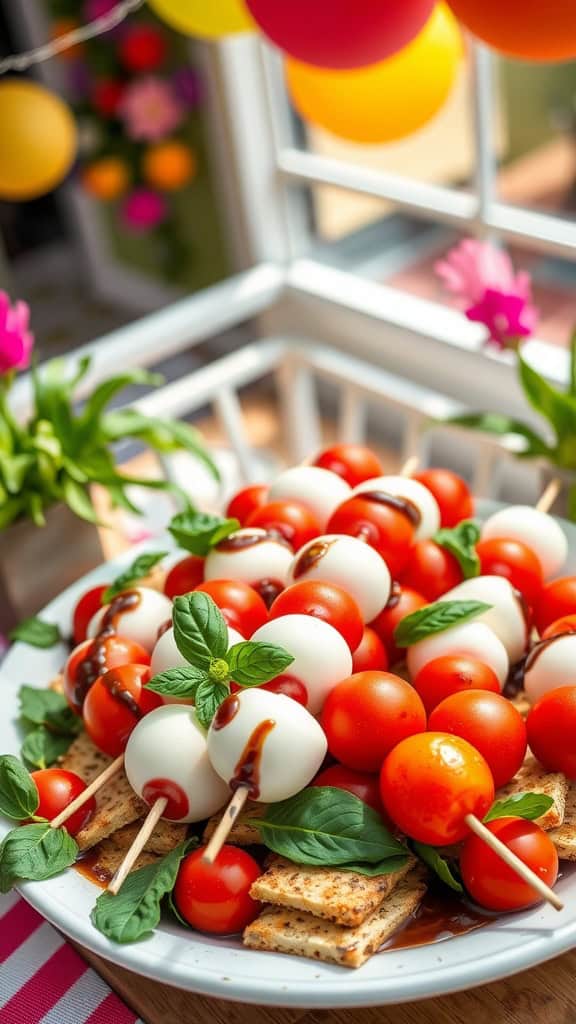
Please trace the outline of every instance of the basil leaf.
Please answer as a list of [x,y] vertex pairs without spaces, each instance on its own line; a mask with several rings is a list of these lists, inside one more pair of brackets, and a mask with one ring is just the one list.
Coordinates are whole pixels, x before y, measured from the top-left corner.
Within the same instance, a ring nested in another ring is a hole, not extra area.
[[490,609],[491,605],[478,601],[438,601],[422,608],[410,614],[400,621],[394,633],[395,644],[399,647],[408,647],[431,635],[444,631],[455,625],[464,623]]
[[572,397],[576,398],[576,330],[574,330],[570,342],[570,367],[568,392]]
[[378,862],[372,863],[360,862],[362,863],[349,863],[338,865],[337,870],[342,871],[352,872],[370,877],[374,877],[394,873],[404,867],[408,858],[408,853],[398,856],[386,858]]
[[240,522],[234,518],[225,519],[217,516],[192,511],[178,514],[172,520],[168,529],[180,547],[196,555],[205,556],[215,545],[240,528]]
[[43,726],[31,730],[25,738],[21,748],[21,756],[27,767],[33,770],[47,768],[54,764],[68,749],[72,741],[72,736],[65,736],[52,733]]
[[446,859],[441,856],[435,847],[412,840],[411,845],[416,856],[426,864],[438,877],[443,883],[456,892],[463,893],[463,887],[459,881],[454,875],[450,866]]
[[2,755],[0,759],[0,814],[17,821],[24,820],[35,814],[39,804],[39,795],[36,785],[23,765],[17,757],[10,755]]
[[91,921],[100,932],[113,941],[124,944],[137,941],[151,933],[160,921],[161,899],[174,888],[180,864],[189,848],[189,843],[184,841],[157,863],[149,865],[129,874],[120,891],[116,896],[106,892],[99,896],[91,915]]
[[263,843],[270,849],[297,863],[338,867],[363,863],[378,864],[387,859],[403,856],[407,849],[394,838],[386,828],[377,812],[351,793],[332,787],[310,787],[287,800],[270,805],[263,818],[250,822],[259,829]]
[[490,413],[473,413],[447,417],[443,422],[470,429],[477,429],[490,434],[501,437],[510,434],[522,437],[527,445],[517,456],[526,458],[538,456],[550,457],[554,451],[549,446],[529,425],[501,414]]
[[200,591],[176,597],[173,604],[174,637],[177,648],[184,658],[197,668],[208,670],[212,659],[225,659],[228,643],[228,630],[222,614],[210,596]]
[[452,554],[457,560],[465,579],[480,575],[480,559],[476,551],[476,545],[480,538],[480,528],[474,520],[464,520],[451,529],[447,528],[440,529],[433,538],[434,542]]
[[530,366],[519,351],[518,356],[518,366],[521,384],[528,400],[535,410],[551,424],[557,434],[558,440],[573,435],[576,421],[576,397],[558,390]]
[[74,863],[78,854],[77,844],[65,828],[53,829],[46,821],[15,828],[6,835],[0,846],[0,892],[7,893],[18,880],[43,881],[56,875]]
[[231,678],[240,686],[245,687],[256,686],[265,683],[279,675],[294,661],[294,657],[281,647],[273,644],[246,641],[233,646],[228,652],[226,656],[229,666]]
[[148,576],[152,568],[158,564],[162,559],[166,557],[167,552],[151,552],[140,555],[124,572],[120,574],[106,590],[102,597],[102,603],[106,604],[110,602],[114,596],[131,586],[138,581]]
[[31,617],[18,624],[9,634],[10,641],[26,643],[39,648],[46,649],[56,645],[62,639],[59,627],[55,624],[46,622],[37,617]]
[[199,684],[209,679],[208,673],[193,666],[184,666],[170,669],[156,675],[146,684],[145,688],[162,695],[184,699],[194,699]]
[[494,803],[484,818],[485,822],[508,816],[524,818],[528,820],[535,820],[547,812],[554,802],[552,797],[544,794],[532,793],[527,792],[516,794]]
[[39,689],[25,685],[19,689],[20,711],[21,717],[28,723],[40,726],[44,726],[52,732],[62,735],[74,736],[80,733],[83,727],[82,719],[70,709],[63,695],[49,689]]
[[208,677],[205,681],[201,682],[196,691],[195,700],[196,717],[200,723],[204,728],[208,729],[219,707],[222,703],[230,694],[230,689],[228,683],[218,682]]

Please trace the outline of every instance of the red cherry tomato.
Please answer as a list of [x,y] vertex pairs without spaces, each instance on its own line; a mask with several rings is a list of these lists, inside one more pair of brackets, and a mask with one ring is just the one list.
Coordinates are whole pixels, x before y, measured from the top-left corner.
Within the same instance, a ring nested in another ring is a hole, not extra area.
[[552,581],[544,585],[534,609],[535,621],[536,626],[541,633],[552,623],[565,616],[576,614],[576,576],[565,576]]
[[250,485],[237,492],[227,506],[226,513],[228,517],[238,519],[243,527],[250,515],[258,508],[266,504],[268,500],[269,485]]
[[353,488],[366,480],[382,475],[384,470],[378,456],[367,447],[354,444],[338,444],[319,452],[312,465],[326,469],[340,476]]
[[549,625],[542,633],[542,639],[547,639],[554,636],[576,633],[576,614],[564,616]]
[[288,500],[278,500],[261,506],[251,513],[246,522],[246,527],[258,527],[279,534],[285,538],[295,551],[311,540],[320,535],[322,531],[317,519],[307,507],[296,501]]
[[335,628],[344,638],[353,652],[363,639],[363,622],[359,607],[350,594],[342,588],[329,582],[309,580],[303,580],[290,586],[275,599],[270,609],[270,618],[274,619],[288,614],[304,614],[319,618]]
[[[541,896],[513,870],[474,833],[466,838],[460,856],[460,869],[464,885],[474,901],[487,909],[500,912],[520,910],[541,902]],[[558,857],[556,849],[549,837],[536,823],[522,818],[506,817],[487,822],[487,829],[500,840],[548,886],[554,886],[558,873]]]
[[445,593],[463,581],[463,575],[461,569],[456,559],[452,554],[432,540],[420,540],[413,546],[407,563],[401,575],[401,584],[420,593],[430,602],[434,602]]
[[268,610],[262,598],[250,585],[240,580],[208,580],[199,585],[196,590],[206,593],[212,598],[221,611],[227,624],[248,638],[261,626],[268,621]]
[[70,706],[77,714],[81,714],[84,701],[89,689],[101,675],[110,669],[129,664],[150,665],[150,654],[139,644],[127,638],[115,634],[110,636],[97,637],[86,641],[76,647],[70,655],[65,667],[63,685],[64,694]]
[[380,614],[370,625],[379,635],[387,650],[391,666],[405,657],[405,650],[397,647],[394,641],[394,633],[397,626],[403,618],[426,605],[429,601],[422,595],[402,584],[394,582],[388,603]]
[[388,672],[369,671],[355,674],[337,684],[328,696],[321,713],[321,724],[326,734],[329,750],[336,759],[348,767],[361,771],[378,771],[384,758],[393,747],[407,736],[423,731],[426,727],[426,716],[424,707],[417,693],[407,682]]
[[529,746],[535,756],[548,771],[564,773],[568,778],[576,779],[576,686],[561,686],[546,693],[534,705],[530,711],[526,723]]
[[386,671],[389,666],[387,651],[382,641],[374,629],[367,626],[364,627],[363,636],[360,644],[353,653],[352,664],[354,674],[365,671],[375,670],[378,671]]
[[320,772],[310,785],[318,787],[333,787],[350,792],[376,811],[382,815],[383,809],[380,794],[378,775],[353,770],[343,765],[336,764]]
[[[50,821],[56,817],[77,797],[86,790],[87,786],[79,776],[72,772],[55,768],[50,768],[30,773],[38,789],[39,799],[39,805],[35,814]],[[96,800],[91,796],[86,803],[67,820],[64,826],[71,835],[75,835],[88,824],[96,809]]]
[[80,598],[75,607],[73,614],[73,641],[75,646],[86,640],[87,634],[88,626],[93,616],[99,611],[103,603],[101,598],[109,585],[105,584],[94,587],[88,591]]
[[[326,533],[345,534],[360,538],[376,549],[386,562],[392,576],[397,576],[406,565],[414,542],[415,526],[409,515],[383,500],[369,498],[364,495],[358,495],[347,500],[337,508],[328,522]],[[381,493],[376,490],[373,495]]]
[[204,579],[204,559],[199,556],[191,554],[180,561],[168,572],[164,585],[164,592],[168,598],[173,599],[178,596],[192,592]]
[[180,866],[174,890],[174,900],[179,913],[194,929],[214,934],[227,935],[239,933],[259,915],[262,906],[252,899],[249,894],[252,885],[262,872],[256,861],[243,850],[230,845],[224,845],[213,864],[205,863],[202,859],[205,847],[201,847],[186,856]]
[[295,677],[286,674],[282,674],[260,687],[271,692],[284,695],[307,707],[308,703],[308,691],[303,682]]
[[463,691],[474,690],[490,691],[500,695],[501,689],[499,680],[491,667],[467,655],[445,655],[433,660],[423,667],[413,680],[413,684],[420,696],[428,713],[432,712],[435,707],[453,694]]
[[439,732],[423,732],[403,740],[387,756],[382,767],[380,778],[381,795],[385,810],[401,831],[417,841],[434,845],[448,845],[463,840],[469,831],[464,819],[470,813],[482,820],[493,802],[495,789],[491,772],[484,758],[471,744],[459,737]]
[[508,579],[512,586],[520,592],[531,607],[536,602],[541,592],[544,581],[540,561],[532,550],[524,543],[514,539],[498,538],[481,541],[475,546],[480,559],[482,575],[497,575]]
[[474,515],[474,503],[472,494],[465,480],[457,474],[445,468],[430,468],[414,474],[414,478],[428,488],[436,499],[440,510],[442,527],[454,527],[462,520],[470,518]]
[[496,788],[502,786],[511,780],[522,765],[526,752],[527,743],[526,726],[517,709],[502,694],[477,690],[467,690],[455,693],[443,700],[431,713],[428,724],[431,731],[450,733],[465,739],[482,754],[491,770]]
[[151,677],[150,667],[131,663],[108,671],[95,682],[88,692],[83,707],[83,717],[86,730],[95,745],[102,751],[112,757],[117,757],[124,751],[130,734],[142,716],[163,704],[162,697],[144,687]]

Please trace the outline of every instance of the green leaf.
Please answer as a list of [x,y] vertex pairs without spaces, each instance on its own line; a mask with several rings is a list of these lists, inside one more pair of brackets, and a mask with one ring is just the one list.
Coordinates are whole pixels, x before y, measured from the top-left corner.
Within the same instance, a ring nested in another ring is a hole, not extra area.
[[375,877],[395,873],[405,866],[408,859],[408,853],[397,856],[385,858],[380,861],[373,863],[362,862],[358,863],[348,863],[338,866],[337,870],[356,873],[370,877]]
[[28,768],[32,770],[43,769],[51,766],[62,756],[66,753],[73,739],[72,735],[62,735],[54,734],[44,727],[39,727],[31,730],[25,738],[21,748],[21,756]]
[[228,629],[222,614],[210,596],[199,590],[190,594],[179,596],[174,599],[173,606],[174,637],[177,648],[183,657],[197,668],[208,670],[212,659],[225,658],[228,645]]
[[35,460],[33,455],[27,454],[21,454],[7,455],[0,453],[0,474],[8,492],[13,495],[18,495],[22,490],[27,474],[35,466]]
[[569,394],[565,394],[555,388],[529,365],[520,353],[518,353],[518,364],[521,384],[528,400],[535,410],[543,416],[552,426],[557,434],[558,440],[573,435],[576,421],[576,399]]
[[208,729],[218,709],[223,702],[230,694],[230,689],[228,683],[215,681],[209,677],[199,684],[196,690],[195,697],[195,704],[196,716],[201,725],[206,729]]
[[576,522],[576,484],[574,484],[569,488],[568,495],[568,516],[570,520]]
[[163,419],[146,416],[134,409],[122,409],[108,414],[102,421],[102,430],[106,437],[112,441],[129,437],[137,438],[153,449],[166,454],[176,451],[184,450],[202,462],[216,480],[220,480],[219,471],[209,455],[199,432],[189,424],[179,420]]
[[143,385],[156,386],[162,384],[164,379],[161,375],[151,373],[143,368],[132,368],[105,381],[96,387],[85,404],[79,419],[77,429],[77,436],[81,446],[98,434],[105,408],[116,395],[130,385]]
[[464,427],[470,429],[475,429],[501,437],[508,435],[517,435],[525,439],[526,449],[518,455],[522,457],[550,456],[553,450],[530,426],[518,420],[496,413],[490,413],[465,414],[446,418],[442,422]]
[[332,787],[309,787],[287,800],[270,805],[262,819],[254,819],[251,823],[259,829],[263,843],[271,850],[297,863],[338,867],[351,864],[350,870],[358,870],[358,864],[379,864],[389,858],[404,857],[407,848],[395,839],[385,827],[379,814],[351,793]]
[[74,863],[78,854],[77,844],[64,828],[54,829],[46,822],[42,822],[18,827],[9,832],[0,845],[0,892],[7,893],[18,880],[42,881],[55,876]]
[[173,890],[180,865],[189,848],[189,843],[185,841],[156,863],[149,865],[129,874],[120,891],[116,896],[106,892],[99,896],[91,915],[92,924],[108,938],[115,942],[123,944],[137,941],[149,935],[159,923],[161,911],[161,902],[164,896]]
[[13,642],[20,642],[43,649],[46,649],[54,646],[62,640],[60,630],[57,624],[47,622],[37,617],[30,617],[19,624],[10,632],[9,637]]
[[574,330],[571,337],[570,344],[570,362],[569,377],[568,394],[575,398],[576,398],[576,330]]
[[156,675],[146,684],[145,688],[165,696],[182,699],[190,699],[194,700],[198,686],[210,678],[207,672],[190,665],[169,669]]
[[39,797],[36,785],[19,759],[11,755],[2,755],[0,759],[0,813],[6,817],[19,821],[27,819],[34,815],[39,805]]
[[485,822],[508,816],[524,818],[528,820],[535,820],[548,811],[554,802],[553,797],[542,794],[526,792],[513,795],[494,803],[484,818]]
[[444,631],[455,625],[462,624],[490,609],[491,605],[478,601],[437,601],[416,611],[402,619],[396,628],[394,635],[395,644],[399,647],[408,647],[431,635]]
[[215,546],[221,541],[240,528],[239,520],[232,518],[226,519],[216,516],[197,512],[179,513],[173,518],[168,528],[170,532],[180,547],[192,553],[204,557]]
[[63,696],[53,690],[36,688],[25,685],[19,689],[20,711],[21,716],[27,723],[37,726],[44,726],[50,731],[59,735],[74,736],[81,732],[83,727],[82,719],[73,713]]
[[476,551],[476,545],[480,538],[480,527],[474,520],[464,520],[455,527],[440,529],[433,538],[435,542],[453,555],[457,560],[465,579],[480,575],[480,559]]
[[231,677],[239,686],[246,687],[257,686],[269,681],[280,674],[294,661],[294,657],[281,647],[273,644],[248,641],[234,645],[225,656],[228,663]]
[[17,498],[13,498],[3,502],[0,506],[0,529],[4,529],[10,525],[21,516],[25,507],[25,502],[22,496]]
[[459,881],[454,875],[450,866],[446,859],[441,856],[435,847],[412,840],[411,845],[417,857],[425,863],[438,877],[443,883],[453,890],[459,893],[463,893],[463,887]]
[[132,564],[117,577],[104,593],[102,600],[105,605],[112,600],[112,598],[138,581],[148,576],[152,568],[166,557],[167,552],[148,552],[143,554],[136,558]]
[[64,475],[62,481],[62,495],[64,500],[74,514],[85,521],[96,524],[98,523],[98,518],[86,489],[70,476]]

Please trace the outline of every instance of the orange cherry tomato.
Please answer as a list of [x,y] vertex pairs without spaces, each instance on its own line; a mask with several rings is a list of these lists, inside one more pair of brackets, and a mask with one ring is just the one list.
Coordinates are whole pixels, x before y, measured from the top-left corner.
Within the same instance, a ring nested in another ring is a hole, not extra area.
[[258,864],[247,852],[232,845],[224,845],[212,865],[203,861],[205,847],[201,847],[186,856],[181,863],[174,890],[174,901],[180,915],[196,930],[213,934],[228,935],[241,932],[261,912],[261,905],[250,897],[250,887],[262,872]]
[[267,503],[269,489],[269,485],[251,485],[242,489],[236,493],[227,506],[226,513],[227,517],[239,519],[241,526],[244,526],[247,519],[256,509]]
[[204,579],[204,558],[191,554],[174,565],[167,575],[164,585],[164,592],[168,598],[173,599],[177,596],[187,594],[194,590]]
[[362,639],[359,645],[353,653],[352,661],[353,673],[356,673],[373,670],[386,671],[389,667],[387,651],[382,641],[374,629],[367,626],[364,629]]
[[[490,910],[503,912],[520,910],[541,902],[541,897],[530,884],[522,879],[478,836],[471,834],[465,840],[460,856],[460,871],[465,888],[476,903]],[[534,822],[522,818],[504,817],[485,823],[490,832],[500,840],[548,886],[554,886],[558,875],[558,855],[555,847],[548,835]]]
[[474,515],[474,503],[472,494],[465,480],[457,474],[445,468],[430,468],[414,474],[414,478],[428,488],[436,499],[440,510],[442,527],[454,527],[462,520],[470,518]]
[[415,526],[409,514],[395,507],[386,500],[380,501],[377,496],[380,492],[375,489],[373,498],[362,493],[345,501],[335,511],[328,522],[326,533],[344,534],[360,538],[375,548],[386,562],[392,576],[397,576],[403,569],[407,562],[414,542]]
[[374,452],[365,446],[354,444],[337,444],[324,450],[317,455],[312,464],[330,471],[340,476],[353,488],[366,480],[382,475],[384,470],[380,461]]
[[463,579],[463,574],[456,558],[448,551],[430,539],[418,541],[411,550],[408,561],[401,575],[401,584],[425,596],[429,602],[434,602],[449,590],[461,583]]
[[279,534],[285,538],[295,551],[311,540],[320,535],[322,531],[319,523],[311,510],[299,502],[290,500],[278,500],[261,506],[254,510],[247,518],[244,524],[248,527],[258,527]]
[[271,619],[292,614],[304,614],[319,618],[335,628],[343,636],[352,652],[356,649],[362,640],[364,627],[361,612],[354,598],[342,588],[329,582],[307,579],[295,583],[285,589],[272,603],[269,614]]
[[109,585],[105,584],[94,587],[87,592],[80,598],[75,607],[73,614],[73,641],[75,646],[86,640],[88,627],[91,620],[95,614],[99,611],[103,604],[102,597]]
[[522,717],[514,706],[502,694],[481,690],[466,690],[453,694],[442,701],[432,712],[429,719],[429,730],[449,733],[462,737],[470,743],[482,754],[491,770],[496,788],[502,786],[512,779],[523,763],[527,745],[526,727]]
[[[36,816],[44,818],[50,821],[56,817],[77,797],[87,789],[86,783],[75,773],[61,769],[49,768],[30,773],[31,777],[35,782],[39,796],[39,805],[36,811]],[[92,797],[86,801],[82,807],[68,818],[64,826],[70,835],[75,835],[88,824],[96,809],[96,800]]]
[[475,547],[481,563],[481,574],[486,575],[497,575],[508,579],[512,586],[521,593],[531,607],[538,599],[544,583],[541,564],[535,553],[524,543],[515,539],[497,538],[479,541]]
[[141,717],[163,704],[161,696],[144,687],[151,677],[150,667],[142,665],[131,664],[112,669],[98,679],[89,690],[83,705],[83,717],[86,730],[95,745],[103,752],[112,757],[116,757],[123,753],[131,733]]
[[370,625],[379,635],[387,650],[391,666],[405,657],[405,650],[398,648],[394,641],[394,631],[401,620],[413,612],[425,606],[428,602],[427,598],[406,586],[395,581],[387,604],[381,613]]
[[549,625],[542,633],[542,639],[547,639],[559,635],[564,635],[572,633],[576,633],[576,614],[564,616]]
[[541,634],[550,624],[561,618],[569,615],[576,614],[576,576],[566,576],[551,581],[544,585],[534,609],[535,624]]
[[268,610],[262,598],[250,585],[241,580],[218,580],[212,579],[199,584],[195,589],[208,594],[216,603],[228,625],[240,632],[243,637],[249,637],[261,626],[268,621]]
[[321,722],[327,738],[329,751],[336,759],[348,767],[361,771],[378,771],[384,758],[393,747],[406,737],[423,731],[426,727],[426,713],[417,692],[406,682],[392,673],[376,671],[368,671],[355,674],[337,684],[329,694],[322,711]]
[[445,655],[431,661],[423,667],[413,680],[413,684],[420,696],[428,713],[432,712],[435,707],[451,695],[461,691],[477,690],[490,691],[499,695],[501,691],[499,680],[491,667],[467,655]]
[[576,686],[562,686],[545,693],[531,708],[526,723],[529,746],[535,756],[548,771],[564,773],[568,778],[576,779]]
[[101,675],[110,669],[129,664],[150,665],[150,655],[141,645],[120,635],[115,634],[108,636],[101,636],[84,641],[73,650],[66,663],[63,684],[64,695],[70,706],[77,714],[81,714],[84,701],[90,688]]
[[356,771],[340,764],[336,764],[325,769],[319,773],[310,785],[318,787],[332,787],[341,789],[351,793],[381,814],[383,810],[380,794],[378,775]]
[[385,810],[401,831],[415,840],[432,845],[448,845],[463,840],[468,833],[465,817],[469,814],[476,815],[481,821],[493,803],[495,789],[492,774],[483,756],[466,740],[446,733],[425,732],[403,739],[387,756],[382,766],[380,778],[381,795]]

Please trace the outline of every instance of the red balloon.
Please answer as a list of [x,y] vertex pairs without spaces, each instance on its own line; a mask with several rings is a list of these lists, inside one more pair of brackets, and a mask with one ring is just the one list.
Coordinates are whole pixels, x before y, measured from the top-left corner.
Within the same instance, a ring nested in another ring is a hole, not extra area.
[[576,5],[573,0],[543,0],[527,3],[523,0],[448,0],[449,5],[456,16],[470,31],[494,49],[520,59],[538,61],[561,61],[576,57]]
[[323,0],[245,0],[250,13],[260,28],[279,48],[300,61],[329,69],[349,69],[362,67],[381,61],[402,49],[418,34],[432,13],[435,0],[332,0],[329,4]]

